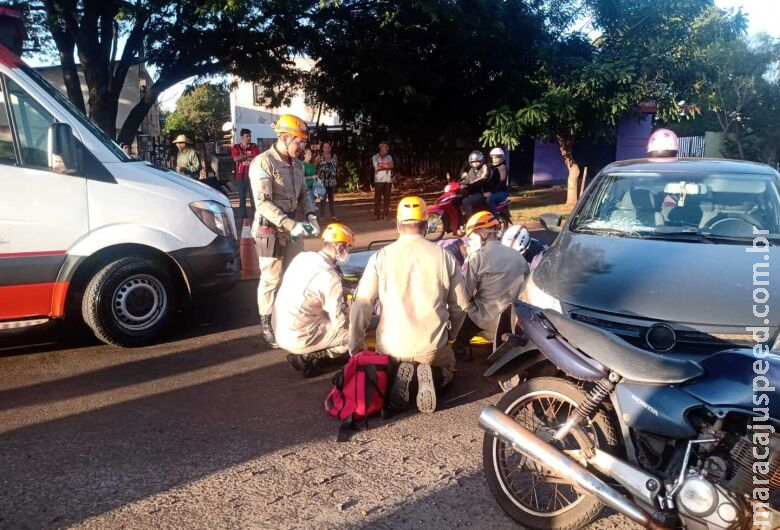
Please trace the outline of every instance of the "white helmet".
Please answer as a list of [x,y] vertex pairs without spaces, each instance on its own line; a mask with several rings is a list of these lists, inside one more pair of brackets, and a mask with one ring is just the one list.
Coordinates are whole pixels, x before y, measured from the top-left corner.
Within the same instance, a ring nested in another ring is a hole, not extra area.
[[489,155],[492,157],[505,157],[505,154],[502,148],[497,147],[490,150]]
[[502,238],[502,244],[515,250],[522,253],[527,249],[530,244],[531,238],[530,233],[524,225],[513,225],[506,230]]

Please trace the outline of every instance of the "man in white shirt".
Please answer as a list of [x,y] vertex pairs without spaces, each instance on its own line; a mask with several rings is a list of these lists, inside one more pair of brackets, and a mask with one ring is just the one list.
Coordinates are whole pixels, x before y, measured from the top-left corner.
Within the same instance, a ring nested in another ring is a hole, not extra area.
[[[374,208],[375,220],[387,219],[389,214],[392,180],[394,166],[394,162],[389,152],[389,144],[384,141],[379,144],[379,153],[372,156],[372,162],[375,173],[374,183],[375,189]],[[384,199],[383,209],[380,212],[380,205]]]

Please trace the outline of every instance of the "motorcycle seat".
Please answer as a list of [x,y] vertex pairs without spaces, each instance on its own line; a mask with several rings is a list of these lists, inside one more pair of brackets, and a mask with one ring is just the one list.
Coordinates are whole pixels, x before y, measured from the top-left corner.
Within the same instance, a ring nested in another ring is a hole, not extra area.
[[620,375],[627,380],[635,382],[656,385],[661,385],[681,383],[701,376],[704,372],[703,368],[696,362],[669,355],[667,356],[647,351],[632,345],[616,335],[598,327],[568,318],[554,310],[546,309],[542,312],[565,340],[612,371]]

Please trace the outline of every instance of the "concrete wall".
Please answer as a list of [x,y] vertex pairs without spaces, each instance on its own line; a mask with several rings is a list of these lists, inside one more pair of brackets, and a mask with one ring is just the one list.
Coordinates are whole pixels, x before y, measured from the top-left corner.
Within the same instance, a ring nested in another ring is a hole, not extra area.
[[[152,85],[152,81],[148,73],[143,66],[133,65],[128,71],[123,88],[121,92],[118,105],[116,126],[118,132],[132,109],[140,101],[142,80],[147,87]],[[45,78],[65,96],[67,93],[60,66],[35,68]],[[159,137],[161,133],[159,121],[159,107],[155,104],[147,115],[141,127],[141,133]],[[84,101],[88,110],[88,92],[81,65],[77,65]]]
[[724,158],[723,151],[725,148],[724,134],[720,132],[706,131],[705,134],[705,143],[704,156],[708,158]]
[[[309,106],[306,102],[302,90],[295,93],[291,100],[290,105],[286,106],[273,108],[255,104],[253,82],[232,78],[229,83],[232,87],[230,94],[231,118],[234,125],[234,140],[238,143],[240,130],[246,128],[252,130],[252,139],[261,145],[263,139],[269,140],[276,137],[271,127],[281,114],[290,113],[297,115],[311,125],[316,123],[319,110],[319,106]],[[331,126],[341,124],[338,116],[334,113],[323,110],[319,118],[319,124]],[[295,60],[296,67],[307,72],[313,67],[313,60],[297,56]]]

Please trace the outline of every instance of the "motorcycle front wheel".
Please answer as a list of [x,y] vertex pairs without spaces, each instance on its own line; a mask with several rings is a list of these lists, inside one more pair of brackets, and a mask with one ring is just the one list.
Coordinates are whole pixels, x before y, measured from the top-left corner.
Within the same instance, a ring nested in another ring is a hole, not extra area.
[[[505,512],[525,528],[551,530],[571,530],[583,527],[595,519],[604,507],[595,497],[581,493],[563,479],[528,458],[500,440],[486,433],[483,440],[483,465],[487,481],[494,497]],[[506,393],[495,406],[539,437],[555,446],[558,450],[600,448],[615,455],[618,447],[613,421],[603,412],[598,412],[592,421],[580,424],[562,442],[553,442],[553,435],[586,397],[586,392],[568,380],[548,377],[540,377],[525,382]]]
[[428,219],[428,230],[425,237],[427,240],[436,242],[442,239],[446,230],[445,225],[445,218],[435,213],[430,213]]

